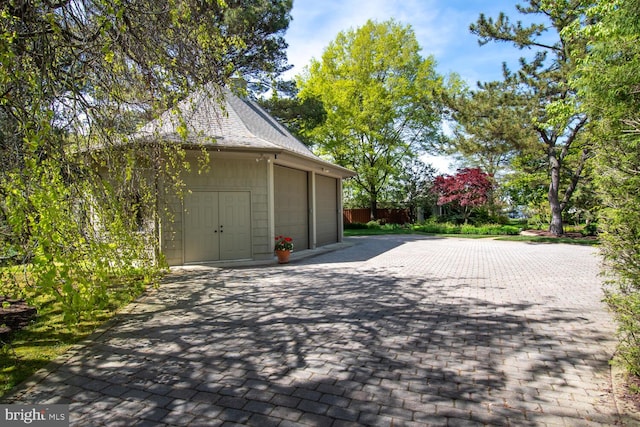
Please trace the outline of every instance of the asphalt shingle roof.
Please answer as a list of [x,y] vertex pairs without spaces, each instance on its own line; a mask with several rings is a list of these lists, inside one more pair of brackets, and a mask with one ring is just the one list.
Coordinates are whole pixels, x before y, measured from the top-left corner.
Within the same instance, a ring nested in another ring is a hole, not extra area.
[[[255,102],[250,100],[240,98],[227,89],[222,90],[221,96],[217,96],[217,92],[203,88],[179,103],[177,107],[162,114],[160,118],[147,124],[138,132],[137,136],[143,138],[155,137],[167,140],[197,144],[212,145],[223,148],[259,149],[284,150],[316,160],[323,161],[310,150]],[[187,130],[186,138],[181,137],[182,130]]]

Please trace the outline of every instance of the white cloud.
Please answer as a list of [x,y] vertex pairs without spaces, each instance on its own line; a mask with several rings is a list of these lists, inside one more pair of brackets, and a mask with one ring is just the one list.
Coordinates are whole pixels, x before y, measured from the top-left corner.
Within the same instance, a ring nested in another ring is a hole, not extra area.
[[439,174],[445,174],[450,175],[454,174],[456,170],[455,159],[448,156],[444,156],[428,154],[420,157],[423,162],[429,164],[434,167]]

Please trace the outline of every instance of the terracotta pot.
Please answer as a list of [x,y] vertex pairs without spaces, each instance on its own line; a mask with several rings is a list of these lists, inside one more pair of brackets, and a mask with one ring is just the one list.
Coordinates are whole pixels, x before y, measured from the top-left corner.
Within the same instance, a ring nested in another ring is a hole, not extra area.
[[284,264],[289,262],[289,260],[291,252],[290,250],[276,250],[275,252],[277,256],[279,265],[280,264]]

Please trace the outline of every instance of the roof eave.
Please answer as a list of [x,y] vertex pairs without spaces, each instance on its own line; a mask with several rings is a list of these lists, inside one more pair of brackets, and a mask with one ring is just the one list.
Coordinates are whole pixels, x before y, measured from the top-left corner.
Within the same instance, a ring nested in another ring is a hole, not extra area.
[[307,169],[323,175],[338,177],[342,179],[350,178],[355,176],[358,174],[353,171],[317,157],[312,158],[308,156],[302,155],[291,151],[283,150],[277,158],[276,156],[276,163],[284,166],[295,167],[299,168],[301,164],[305,165]]

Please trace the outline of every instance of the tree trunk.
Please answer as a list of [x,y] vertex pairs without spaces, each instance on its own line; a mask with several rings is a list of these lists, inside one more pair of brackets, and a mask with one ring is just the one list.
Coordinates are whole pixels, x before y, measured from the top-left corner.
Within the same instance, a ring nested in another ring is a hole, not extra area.
[[563,233],[562,208],[559,198],[560,172],[560,161],[554,156],[550,156],[551,173],[550,174],[550,184],[548,194],[548,199],[551,210],[551,219],[548,231],[557,236],[562,235]]
[[550,200],[551,212],[552,215],[550,224],[549,229],[550,232],[558,237],[564,233],[563,229],[562,212],[559,203]]
[[370,201],[370,219],[373,220],[377,220],[378,218],[377,205],[377,199],[374,197],[372,197]]
[[410,223],[415,224],[417,221],[418,207],[414,204],[408,204],[407,209],[409,220]]
[[469,206],[464,206],[463,208],[462,206],[462,211],[463,215],[464,225],[467,225],[471,212],[471,208],[467,207]]

